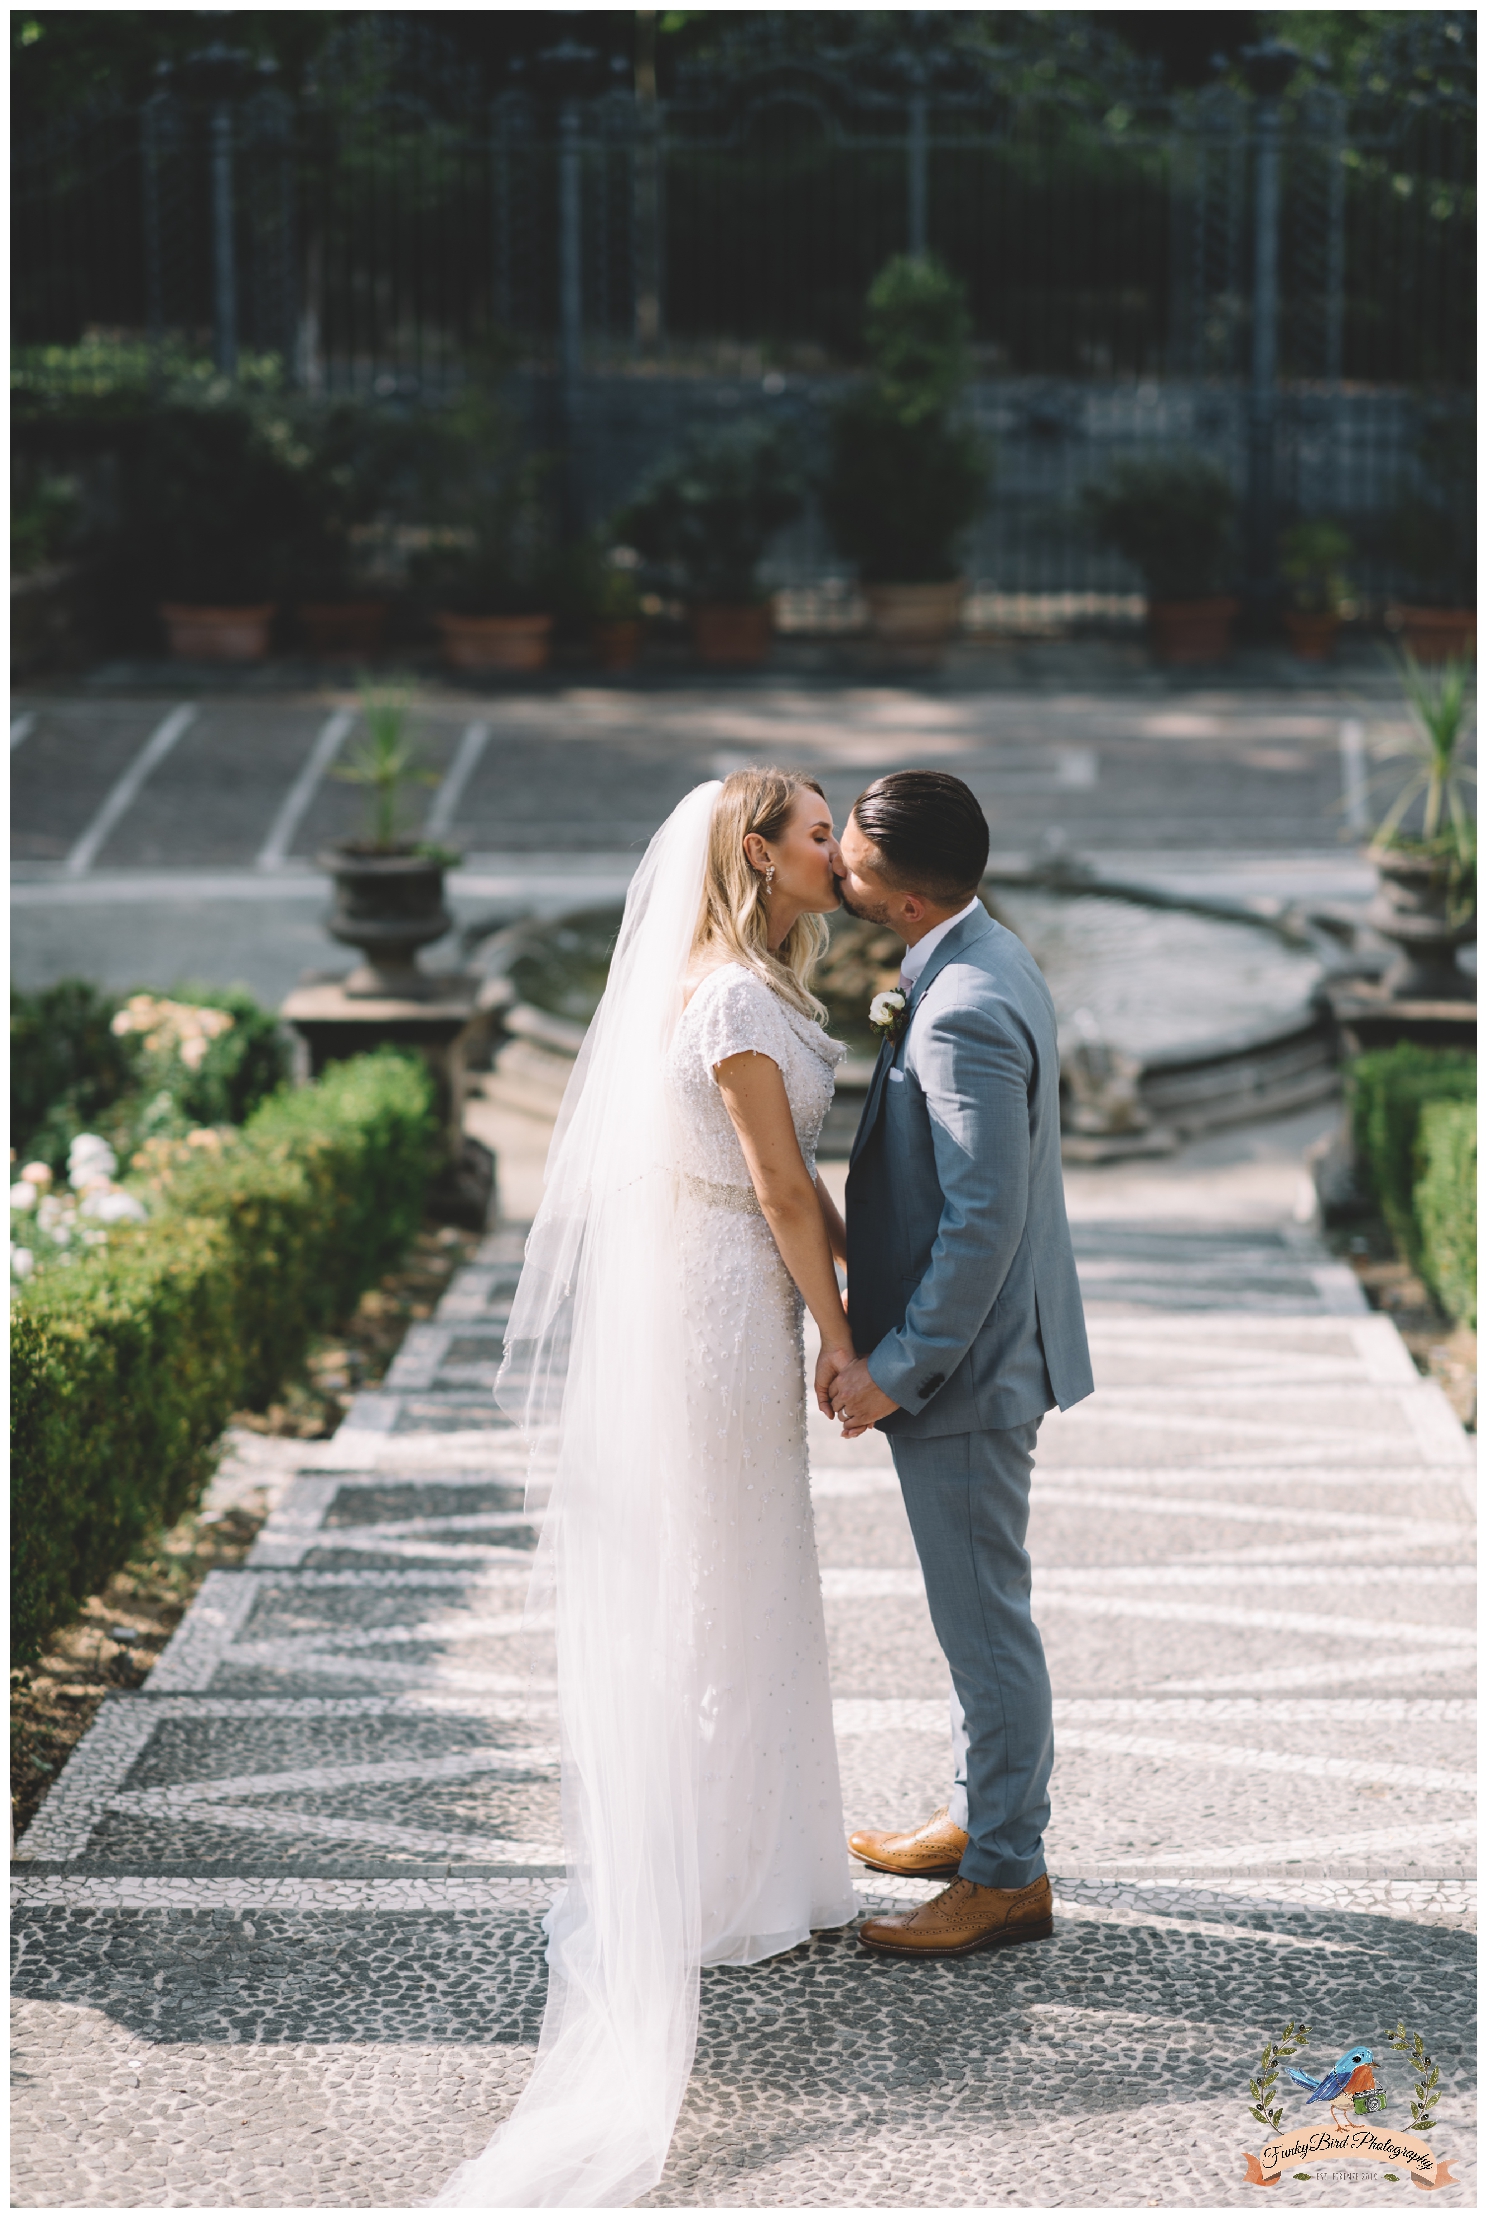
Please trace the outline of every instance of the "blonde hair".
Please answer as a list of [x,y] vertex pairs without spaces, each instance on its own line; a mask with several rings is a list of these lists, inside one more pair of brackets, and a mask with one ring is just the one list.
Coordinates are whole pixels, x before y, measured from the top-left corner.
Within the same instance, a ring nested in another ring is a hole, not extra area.
[[751,833],[770,841],[782,837],[800,795],[807,790],[825,798],[821,786],[811,777],[764,766],[732,773],[724,782],[712,814],[704,891],[692,948],[693,973],[735,962],[751,970],[798,1013],[825,1023],[828,1012],[809,990],[810,978],[830,939],[824,918],[808,913],[799,917],[777,950],[769,949],[763,877],[748,860],[743,841]]

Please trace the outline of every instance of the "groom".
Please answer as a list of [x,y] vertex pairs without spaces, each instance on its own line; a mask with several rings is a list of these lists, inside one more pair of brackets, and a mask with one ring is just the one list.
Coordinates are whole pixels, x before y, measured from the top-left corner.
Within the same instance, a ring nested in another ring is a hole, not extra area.
[[823,1353],[816,1380],[817,1399],[852,1438],[874,1425],[889,1436],[937,1634],[950,1667],[956,1782],[949,1807],[909,1834],[855,1833],[850,1846],[872,1868],[915,1877],[956,1875],[949,1889],[911,1912],[866,1920],[859,1937],[870,1950],[906,1957],[945,1957],[1047,1936],[1053,1925],[1042,1843],[1053,1754],[1050,1681],[1030,1606],[1030,1564],[1025,1548],[1033,1454],[1042,1414],[1088,1396],[1093,1384],[1061,1180],[1056,1017],[1044,979],[1020,940],[989,917],[976,896],[990,846],[985,816],[967,785],[946,773],[907,770],[878,779],[855,804],[841,838],[842,905],[902,936],[907,1009],[881,1050],[852,1154],[846,1205],[850,1318],[858,1359]]

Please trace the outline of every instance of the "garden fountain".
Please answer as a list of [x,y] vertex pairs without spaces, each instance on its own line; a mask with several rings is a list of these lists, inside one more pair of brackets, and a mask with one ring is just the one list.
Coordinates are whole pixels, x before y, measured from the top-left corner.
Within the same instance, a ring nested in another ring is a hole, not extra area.
[[[1038,869],[999,873],[981,888],[987,907],[1028,945],[1048,981],[1059,1018],[1065,1158],[1086,1161],[1168,1152],[1182,1140],[1223,1125],[1302,1110],[1336,1094],[1335,1029],[1321,989],[1328,979],[1356,966],[1346,955],[1347,926],[1281,905],[1173,895],[1159,888],[1098,878],[1085,864],[1059,856]],[[553,1113],[603,986],[621,911],[607,906],[508,926],[486,942],[487,972],[504,978],[510,997],[494,1085],[513,1104]],[[815,984],[830,1012],[830,1030],[849,1045],[823,1147],[829,1154],[847,1151],[865,1093],[875,1048],[865,1015],[871,994],[896,978],[901,947],[894,934],[840,914]]]

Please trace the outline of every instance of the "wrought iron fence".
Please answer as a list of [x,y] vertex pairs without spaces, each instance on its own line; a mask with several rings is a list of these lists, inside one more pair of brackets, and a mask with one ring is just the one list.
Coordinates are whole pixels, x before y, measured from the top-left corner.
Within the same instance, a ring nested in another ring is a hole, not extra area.
[[[780,379],[809,416],[819,380],[852,364],[865,287],[891,252],[931,247],[967,282],[981,375],[974,402],[1002,452],[997,501],[980,534],[985,564],[1069,590],[1107,579],[1109,565],[1062,515],[1069,487],[1132,437],[1230,451],[1239,480],[1255,466],[1242,415],[1252,372],[1265,103],[1222,83],[1185,99],[1154,99],[1139,81],[1010,74],[941,18],[935,40],[883,44],[852,18],[832,18],[813,52],[771,20],[742,30],[653,96],[564,48],[493,96],[417,17],[350,17],[298,101],[256,78],[206,98],[167,84],[137,113],[94,114],[15,147],[13,335],[22,346],[67,342],[98,326],[223,348],[226,315],[237,343],[279,355],[304,388],[441,400],[478,362],[516,365],[546,437],[571,445],[589,514],[603,513],[675,434],[684,391],[710,410],[709,376],[761,406]],[[1279,199],[1273,470],[1281,507],[1368,509],[1409,466],[1417,394],[1470,395],[1474,382],[1474,132],[1467,13],[1427,11],[1393,31],[1379,69],[1352,101],[1319,84],[1273,108]],[[824,561],[801,541],[789,562]]]

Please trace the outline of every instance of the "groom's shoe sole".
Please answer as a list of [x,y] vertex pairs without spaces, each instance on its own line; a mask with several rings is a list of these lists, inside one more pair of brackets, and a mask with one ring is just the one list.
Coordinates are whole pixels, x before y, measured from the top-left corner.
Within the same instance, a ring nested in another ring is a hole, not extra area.
[[952,1879],[959,1875],[959,1861],[938,1864],[909,1866],[897,1863],[882,1862],[863,1855],[860,1851],[852,1850],[852,1855],[868,1869],[901,1878],[906,1877],[917,1879]]
[[1046,1920],[993,1929],[989,1934],[955,1946],[900,1946],[869,1939],[859,1930],[858,1943],[868,1951],[899,1959],[932,1961],[964,1957],[998,1948],[1047,1939],[1053,1936],[1054,1922],[1051,1917]]

